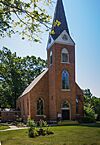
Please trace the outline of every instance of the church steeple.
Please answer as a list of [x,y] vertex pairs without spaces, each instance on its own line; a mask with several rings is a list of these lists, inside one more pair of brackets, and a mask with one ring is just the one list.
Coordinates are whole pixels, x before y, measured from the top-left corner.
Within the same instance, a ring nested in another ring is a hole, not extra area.
[[[69,33],[68,25],[67,22],[64,9],[63,2],[62,0],[57,0],[57,2],[54,15],[53,23],[51,33],[49,34],[49,38],[48,42],[47,49],[49,48],[55,43],[65,44],[74,45],[74,42],[71,37]],[[55,24],[58,22],[60,24],[59,26]]]
[[[66,18],[63,4],[62,0],[57,0],[56,8],[55,11],[53,23],[52,27],[52,31],[53,29],[55,34],[51,34],[53,39],[55,40],[65,29],[69,36],[69,31],[67,22]],[[61,23],[60,26],[54,26],[54,24],[56,21],[57,20]]]

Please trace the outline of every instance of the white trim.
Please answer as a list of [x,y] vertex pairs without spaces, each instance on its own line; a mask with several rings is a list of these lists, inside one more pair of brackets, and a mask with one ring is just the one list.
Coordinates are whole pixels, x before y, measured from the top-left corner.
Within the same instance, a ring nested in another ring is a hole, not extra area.
[[68,61],[64,62],[65,63],[69,63],[69,58],[69,53],[67,49],[68,48],[62,48],[61,53],[61,61],[63,64],[63,58],[63,54],[66,54],[67,55],[67,59]]
[[53,63],[53,53],[51,49],[49,59],[50,65],[54,64]]
[[47,49],[49,49],[54,43],[54,41],[51,35],[49,35],[49,39],[51,39],[51,40],[50,44],[48,39]]
[[[57,38],[55,41],[55,43],[66,44],[66,45],[70,45],[74,46],[75,44],[71,37],[70,37],[66,31],[65,29]],[[63,40],[62,36],[63,38],[63,35],[67,35],[68,40],[67,38],[67,40]]]
[[[51,46],[52,48],[52,46],[54,43],[63,44],[74,46],[75,46],[75,42],[73,40],[68,34],[65,29],[56,39],[56,40],[53,39],[51,35],[49,35],[49,38],[51,38],[51,43],[48,42],[47,47],[48,50]],[[68,40],[66,40],[66,41],[62,39],[62,37],[65,33],[66,34],[68,38]]]
[[62,53],[70,54],[69,53],[68,51],[67,48],[63,48],[62,51]]
[[61,89],[61,91],[72,91],[69,89]]
[[63,62],[61,61],[62,64],[70,64],[70,62]]
[[70,110],[70,108],[61,108],[61,110]]

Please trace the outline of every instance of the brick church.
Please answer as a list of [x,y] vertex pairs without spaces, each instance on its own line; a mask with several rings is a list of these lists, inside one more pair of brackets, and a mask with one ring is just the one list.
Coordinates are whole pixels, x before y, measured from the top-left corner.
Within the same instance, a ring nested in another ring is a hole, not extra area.
[[[52,29],[54,32],[54,34],[50,33],[48,42],[47,47],[47,56],[48,68],[44,71],[36,78],[31,82],[31,83],[24,91],[17,101],[17,108],[19,108],[21,112],[21,117],[25,120],[27,120],[27,118],[31,118],[35,120],[45,119],[50,120],[55,120],[59,117],[63,120],[71,120],[76,119],[77,116],[83,116],[83,95],[82,91],[78,85],[75,80],[75,44],[73,40],[70,35],[64,10],[63,4],[62,0],[57,0]],[[61,22],[59,26],[55,26],[54,23],[57,21]]]

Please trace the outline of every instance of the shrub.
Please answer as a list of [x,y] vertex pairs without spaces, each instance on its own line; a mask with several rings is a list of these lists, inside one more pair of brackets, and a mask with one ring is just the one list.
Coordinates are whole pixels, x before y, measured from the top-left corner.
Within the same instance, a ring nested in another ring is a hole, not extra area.
[[37,126],[34,120],[28,119],[27,124],[28,128],[29,126],[28,132],[28,136],[32,138],[38,136],[38,134],[39,136],[38,131],[36,127]]
[[48,127],[48,125],[46,121],[43,121],[43,127]]
[[31,139],[32,138],[34,137],[34,132],[32,127],[30,127],[28,131],[28,135]]
[[[33,121],[35,120],[28,119],[27,126],[29,126],[28,135],[29,137],[34,138],[32,137],[41,136],[39,135],[43,136],[53,134],[53,133],[50,129],[46,121],[40,120],[39,123],[39,127],[41,128],[36,128],[37,126],[35,122]],[[44,128],[43,129],[43,127],[44,127]]]
[[46,134],[46,130],[41,128],[38,130],[39,137],[41,135],[45,136]]
[[35,137],[39,135],[38,132],[37,128],[30,127],[28,131],[28,136],[31,138]]
[[95,123],[95,118],[90,116],[87,116],[82,118],[78,121],[81,123]]
[[30,127],[36,127],[37,126],[34,120],[33,120],[29,118],[27,122],[27,126]]
[[88,117],[96,119],[95,118],[95,113],[92,106],[90,105],[86,106],[84,106],[85,116]]
[[46,130],[46,133],[47,135],[54,134],[53,131],[52,132],[49,126]]

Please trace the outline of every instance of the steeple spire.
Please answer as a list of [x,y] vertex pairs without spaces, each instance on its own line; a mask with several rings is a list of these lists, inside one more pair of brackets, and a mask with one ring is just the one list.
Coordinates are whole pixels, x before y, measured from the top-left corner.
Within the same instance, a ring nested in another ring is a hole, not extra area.
[[[67,22],[64,9],[63,3],[62,1],[64,0],[57,0],[57,2],[54,15],[53,23],[51,32],[54,32],[49,34],[49,38],[47,46],[47,50],[48,49],[55,43],[57,43],[69,45],[75,45],[75,44],[70,35]],[[56,24],[60,24],[59,26]]]
[[[55,40],[65,29],[69,36],[69,31],[66,18],[63,4],[62,0],[57,0],[56,8],[55,11],[53,23],[52,30],[54,30],[55,34],[52,34],[52,38]],[[61,23],[60,26],[54,26],[54,24],[56,21],[57,20]]]

